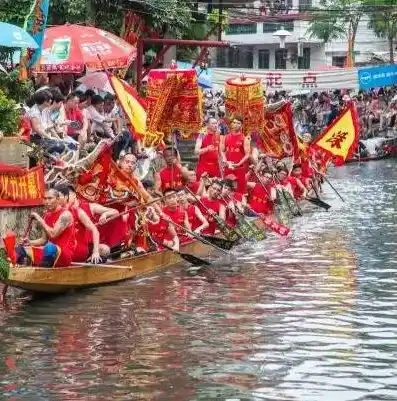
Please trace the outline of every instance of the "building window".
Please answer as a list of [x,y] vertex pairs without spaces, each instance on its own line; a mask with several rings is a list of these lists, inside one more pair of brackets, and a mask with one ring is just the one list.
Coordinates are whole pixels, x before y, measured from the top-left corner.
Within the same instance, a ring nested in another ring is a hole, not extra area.
[[257,33],[257,24],[232,24],[231,26],[230,24],[226,30],[226,35],[248,34],[253,34]]
[[261,69],[269,69],[270,67],[270,54],[269,50],[265,49],[260,49],[258,52],[258,68]]
[[263,23],[263,33],[271,33],[275,32],[283,27],[286,30],[290,32],[294,31],[294,26],[293,21],[288,21],[284,22],[267,22]]
[[339,67],[343,68],[345,66],[346,60],[346,56],[333,56],[332,59],[332,66]]
[[217,49],[217,66],[223,68],[253,68],[253,49],[250,47],[234,47],[223,49],[224,48]]
[[299,57],[298,60],[298,69],[310,69],[310,54],[311,56],[310,48],[308,47],[302,49],[302,57]]
[[312,8],[312,0],[299,0],[299,12],[303,12],[308,11]]
[[285,49],[276,49],[275,52],[275,69],[286,69],[287,54],[287,50]]
[[266,15],[275,16],[284,15],[288,14],[291,9],[292,11],[293,5],[293,0],[265,0],[267,1],[262,1],[262,6],[260,10],[262,15]]

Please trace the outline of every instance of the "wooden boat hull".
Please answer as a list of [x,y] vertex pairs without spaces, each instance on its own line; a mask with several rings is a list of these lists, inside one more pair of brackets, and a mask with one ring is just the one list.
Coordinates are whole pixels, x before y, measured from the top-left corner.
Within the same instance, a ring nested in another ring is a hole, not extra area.
[[[14,287],[35,292],[46,293],[62,293],[74,289],[80,289],[101,286],[135,278],[141,275],[179,263],[183,260],[175,253],[167,250],[163,250],[150,253],[135,257],[118,260],[114,262],[118,267],[110,267],[89,265],[80,267],[73,266],[65,268],[18,267],[10,268],[8,278],[2,281],[5,284]],[[196,240],[181,246],[181,252],[188,253],[203,257],[209,256],[214,249]]]

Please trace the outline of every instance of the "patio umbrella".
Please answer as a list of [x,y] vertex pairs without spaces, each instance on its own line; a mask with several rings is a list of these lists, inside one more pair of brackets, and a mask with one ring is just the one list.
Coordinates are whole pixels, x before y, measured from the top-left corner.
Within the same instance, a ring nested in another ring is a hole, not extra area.
[[90,73],[82,77],[77,80],[79,82],[87,88],[91,89],[95,89],[113,94],[114,94],[114,92],[106,72],[99,71],[97,72]]
[[42,56],[35,68],[37,72],[80,73],[86,69],[89,71],[124,68],[128,66],[132,60],[136,58],[136,48],[120,38],[106,31],[93,27],[68,24],[64,25],[51,27],[46,29],[44,38]]
[[[202,70],[200,66],[196,66],[195,68],[198,76],[198,85],[203,88],[205,89],[212,88],[213,84],[212,83],[212,73],[211,69]],[[177,65],[179,69],[190,69],[194,66],[190,63],[177,61]]]
[[15,48],[20,48],[27,49],[25,48],[37,49],[38,45],[32,37],[24,30],[14,25],[8,23],[0,22],[0,46]]

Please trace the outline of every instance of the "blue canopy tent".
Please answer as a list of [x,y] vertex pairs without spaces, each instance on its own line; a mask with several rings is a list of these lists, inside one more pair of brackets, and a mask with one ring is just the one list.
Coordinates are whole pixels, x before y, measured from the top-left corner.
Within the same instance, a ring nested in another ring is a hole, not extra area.
[[[196,66],[195,68],[198,78],[198,85],[203,88],[205,89],[210,88],[212,88],[212,73],[211,69],[202,70],[200,66]],[[179,69],[192,69],[192,64],[190,63],[177,61],[177,65]]]

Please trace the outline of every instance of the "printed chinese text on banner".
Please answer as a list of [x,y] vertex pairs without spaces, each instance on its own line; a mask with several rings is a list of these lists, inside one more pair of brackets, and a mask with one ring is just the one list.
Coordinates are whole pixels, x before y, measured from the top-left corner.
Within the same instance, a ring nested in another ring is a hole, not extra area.
[[43,201],[45,189],[43,167],[39,166],[29,170],[11,168],[3,164],[0,168],[0,208],[6,208],[34,206],[39,206],[43,204]]
[[129,85],[124,81],[117,77],[111,74],[108,74],[109,80],[126,116],[130,122],[136,134],[141,137],[145,136],[146,128],[146,110],[145,106],[136,91]]
[[78,195],[87,201],[96,203],[105,204],[118,201],[122,202],[126,202],[134,200],[141,202],[145,200],[138,186],[136,179],[127,175],[122,172],[112,158],[112,153],[111,148],[105,145],[94,162],[91,166],[88,172],[82,173],[78,178],[76,187],[76,191]]
[[298,157],[298,147],[297,138],[294,130],[293,123],[292,107],[290,103],[285,103],[275,107],[272,105],[268,105],[265,111],[263,131],[259,138],[258,145],[265,154],[271,155],[279,159],[287,157]]
[[264,118],[264,114],[263,110],[264,106],[263,88],[262,81],[248,78],[234,78],[226,81],[225,86],[225,101],[226,117],[230,123],[236,115],[244,118],[244,121],[242,129],[244,134],[250,134],[255,131],[257,131],[259,127],[263,126]]
[[148,133],[155,137],[160,135],[169,136],[174,129],[179,130],[184,137],[188,137],[193,133],[198,133],[202,125],[202,100],[199,88],[198,88],[196,70],[181,70],[163,69],[161,70],[151,70],[148,75],[147,94],[147,110],[148,118],[147,125]]
[[322,151],[332,158],[333,161],[336,166],[342,165],[351,154],[356,150],[358,141],[359,130],[357,113],[354,104],[350,103],[348,107],[342,111],[338,117],[312,145],[316,149]]

